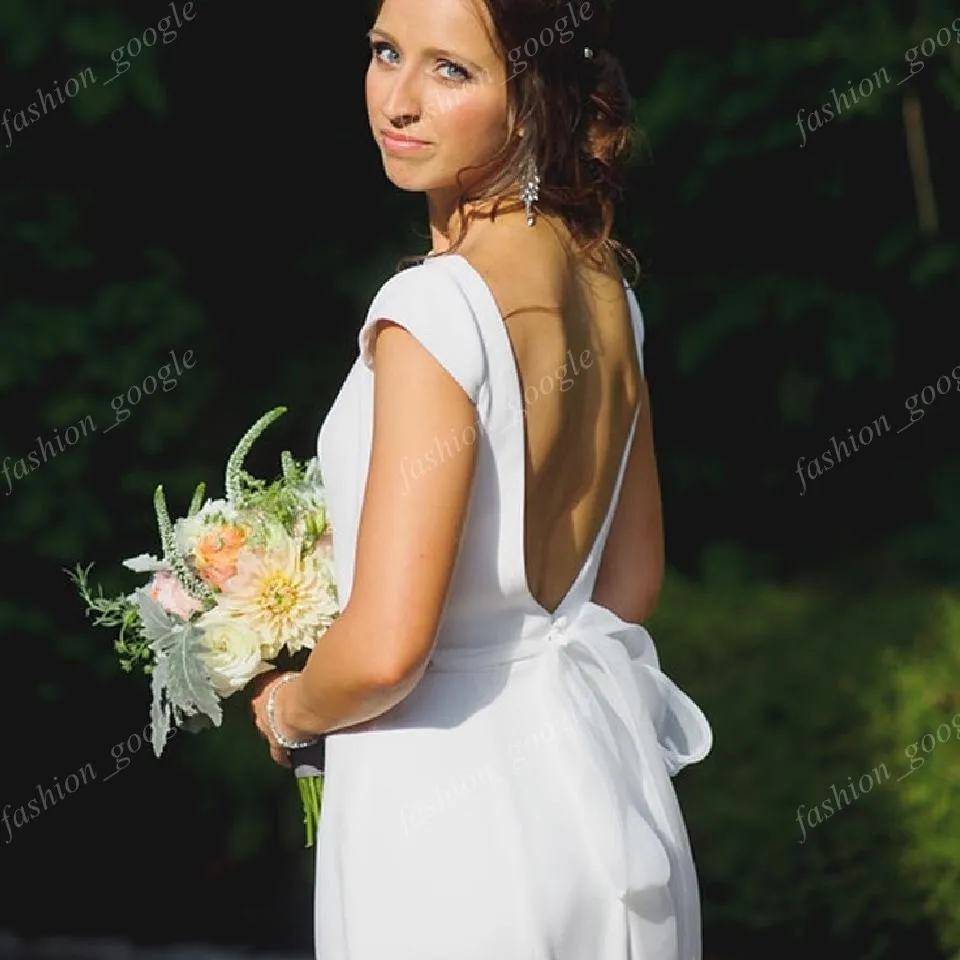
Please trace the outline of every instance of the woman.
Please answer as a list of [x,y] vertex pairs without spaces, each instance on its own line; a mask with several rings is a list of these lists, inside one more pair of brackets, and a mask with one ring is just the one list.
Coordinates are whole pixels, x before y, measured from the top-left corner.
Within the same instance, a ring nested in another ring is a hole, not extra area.
[[257,723],[278,763],[289,763],[285,745],[327,735],[325,792],[318,844],[316,955],[325,960],[689,960],[701,957],[699,900],[692,858],[670,777],[711,749],[711,729],[699,709],[661,673],[650,635],[639,625],[655,608],[663,572],[663,537],[648,395],[642,368],[643,325],[636,299],[620,274],[610,230],[628,132],[628,99],[617,63],[605,46],[606,13],[595,4],[548,0],[384,0],[375,19],[366,89],[370,125],[388,177],[400,189],[426,193],[433,249],[422,261],[385,282],[359,331],[357,358],[321,428],[318,444],[328,496],[342,616],[317,642],[302,673],[269,678],[254,701]]

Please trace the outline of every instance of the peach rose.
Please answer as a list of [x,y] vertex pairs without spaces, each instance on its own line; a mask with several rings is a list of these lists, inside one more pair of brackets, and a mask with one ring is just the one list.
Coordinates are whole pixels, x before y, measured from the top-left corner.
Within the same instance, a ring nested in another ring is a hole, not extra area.
[[173,573],[165,571],[158,571],[148,585],[148,594],[154,600],[167,612],[188,620],[193,613],[202,611],[204,608],[202,603],[188,594]]
[[246,542],[247,536],[245,529],[230,526],[216,526],[205,529],[198,540],[194,553],[194,560],[197,571],[201,578],[210,585],[221,590],[225,583],[236,574],[239,555]]

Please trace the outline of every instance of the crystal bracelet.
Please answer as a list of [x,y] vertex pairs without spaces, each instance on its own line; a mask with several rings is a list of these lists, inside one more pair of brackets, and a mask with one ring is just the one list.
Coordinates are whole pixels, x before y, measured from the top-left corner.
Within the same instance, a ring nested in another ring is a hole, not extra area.
[[283,675],[274,682],[267,699],[266,711],[269,728],[274,738],[279,745],[288,750],[304,748],[315,744],[320,739],[319,735],[305,741],[293,741],[288,739],[280,733],[276,724],[275,716],[276,696],[281,686],[298,676],[297,672],[290,672]]

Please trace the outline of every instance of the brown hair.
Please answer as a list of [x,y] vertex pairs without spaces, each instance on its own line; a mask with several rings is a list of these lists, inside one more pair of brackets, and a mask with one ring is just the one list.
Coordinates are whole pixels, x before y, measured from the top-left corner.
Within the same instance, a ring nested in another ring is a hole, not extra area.
[[[622,195],[632,148],[630,95],[622,65],[609,48],[612,0],[481,0],[494,30],[490,39],[507,64],[510,134],[505,144],[484,168],[490,171],[459,199],[460,233],[447,252],[455,253],[465,238],[464,206],[471,201],[492,200],[492,218],[505,200],[519,198],[517,183],[532,158],[541,177],[536,209],[562,218],[585,257],[612,252],[633,266],[635,284],[641,270],[635,254],[612,237],[615,201]],[[570,23],[570,11],[582,13],[578,24]],[[585,47],[592,51],[592,58],[584,55]],[[532,42],[535,53],[526,54]]]

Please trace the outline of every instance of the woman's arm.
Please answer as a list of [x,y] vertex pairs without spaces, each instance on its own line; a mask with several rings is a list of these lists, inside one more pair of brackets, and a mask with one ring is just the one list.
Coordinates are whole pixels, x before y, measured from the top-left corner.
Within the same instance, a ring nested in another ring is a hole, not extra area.
[[359,525],[353,584],[348,603],[340,616],[317,641],[300,676],[277,692],[276,721],[282,733],[293,740],[333,731],[373,719],[403,700],[419,683],[432,651],[458,552],[469,505],[476,464],[476,443],[453,438],[476,437],[476,408],[459,384],[422,344],[400,325],[381,319],[375,347],[374,406],[371,460]]
[[640,392],[641,408],[632,447],[625,470],[618,504],[604,550],[592,597],[594,602],[609,609],[627,622],[641,623],[656,610],[664,576],[665,556],[660,489],[654,447],[649,391],[646,380],[642,380]]

